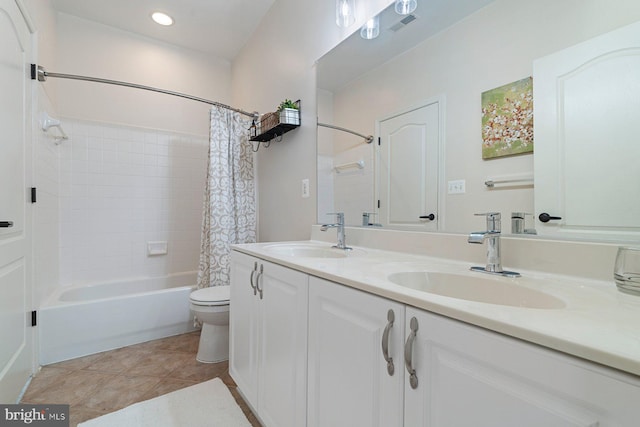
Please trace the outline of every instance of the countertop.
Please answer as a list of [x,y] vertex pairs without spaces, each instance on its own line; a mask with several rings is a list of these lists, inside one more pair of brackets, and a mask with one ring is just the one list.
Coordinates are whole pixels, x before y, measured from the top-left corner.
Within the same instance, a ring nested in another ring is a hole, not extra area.
[[636,375],[640,375],[640,297],[619,292],[613,281],[593,280],[518,269],[523,276],[519,278],[496,277],[495,279],[544,292],[563,301],[566,307],[557,309],[526,308],[477,302],[443,296],[398,285],[388,280],[388,275],[396,272],[423,271],[451,273],[476,277],[482,273],[468,271],[472,263],[355,246],[344,258],[321,258],[286,255],[272,251],[274,245],[302,245],[337,251],[328,242],[312,241],[278,242],[232,245],[235,250],[318,277],[342,284],[396,301],[546,347]]

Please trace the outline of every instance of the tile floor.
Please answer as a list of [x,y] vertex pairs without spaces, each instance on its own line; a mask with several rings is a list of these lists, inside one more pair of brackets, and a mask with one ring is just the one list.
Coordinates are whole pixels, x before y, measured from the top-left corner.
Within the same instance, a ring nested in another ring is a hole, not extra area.
[[45,366],[41,370],[34,378],[23,396],[22,403],[41,404],[70,404],[70,426],[74,427],[79,423],[122,408],[137,402],[149,399],[192,385],[218,377],[222,379],[253,426],[260,427],[259,423],[237,391],[235,384],[229,375],[227,362],[208,364],[197,362],[195,358],[200,331],[152,341]]

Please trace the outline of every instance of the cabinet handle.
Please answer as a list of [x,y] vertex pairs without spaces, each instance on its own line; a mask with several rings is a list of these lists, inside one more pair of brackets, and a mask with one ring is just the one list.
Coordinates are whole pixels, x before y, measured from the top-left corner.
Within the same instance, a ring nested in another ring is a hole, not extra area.
[[256,285],[256,288],[259,293],[259,296],[262,301],[263,297],[263,288],[260,287],[260,279],[263,274],[263,264],[261,264],[260,267],[260,271],[257,273],[255,281]]
[[252,288],[254,292],[254,295],[258,294],[257,293],[257,288],[256,290],[257,285],[254,284],[254,277],[257,272],[258,264],[257,262],[254,262],[254,268],[252,272],[251,271],[250,281],[250,285]]
[[8,228],[13,227],[14,223],[11,221],[0,221],[0,228]]
[[435,215],[432,213],[428,215],[425,215],[419,216],[419,219],[424,219],[432,221],[435,219]]
[[393,358],[389,356],[389,335],[390,331],[393,326],[395,318],[393,310],[389,309],[387,315],[388,322],[384,330],[382,338],[382,350],[383,356],[387,364],[387,370],[389,375],[393,377],[394,371],[394,367]]
[[418,322],[416,318],[412,317],[410,321],[410,326],[411,332],[408,337],[405,346],[404,356],[406,369],[410,377],[409,378],[410,385],[412,389],[416,389],[418,385],[418,380],[415,369],[412,366],[412,362],[413,344],[417,334],[418,326]]

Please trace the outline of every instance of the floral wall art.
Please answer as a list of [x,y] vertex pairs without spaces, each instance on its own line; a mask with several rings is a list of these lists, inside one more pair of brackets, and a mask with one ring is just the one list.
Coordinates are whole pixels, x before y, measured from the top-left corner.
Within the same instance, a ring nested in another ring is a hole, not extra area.
[[482,158],[487,159],[533,152],[533,78],[529,77],[488,91],[482,93]]

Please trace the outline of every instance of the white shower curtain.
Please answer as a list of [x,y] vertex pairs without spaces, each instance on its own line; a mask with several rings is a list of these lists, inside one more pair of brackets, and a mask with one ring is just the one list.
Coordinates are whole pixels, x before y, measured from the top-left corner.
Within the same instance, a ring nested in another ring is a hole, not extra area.
[[207,178],[204,199],[204,212],[202,226],[200,259],[197,284],[198,288],[222,285],[230,284],[230,245],[237,243],[252,243],[256,241],[256,202],[254,177],[253,152],[247,135],[250,122],[239,113],[215,105],[211,110],[210,140]]

